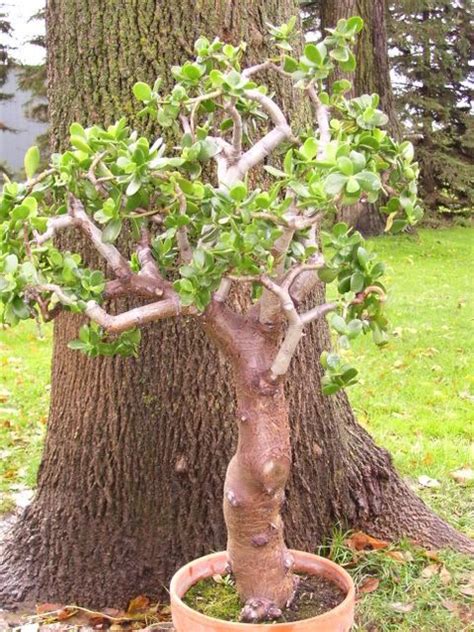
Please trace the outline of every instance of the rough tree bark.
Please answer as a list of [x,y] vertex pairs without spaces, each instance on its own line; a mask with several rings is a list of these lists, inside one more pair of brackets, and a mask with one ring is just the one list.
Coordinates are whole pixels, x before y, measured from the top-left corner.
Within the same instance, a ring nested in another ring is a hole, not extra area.
[[[389,122],[387,128],[394,137],[399,137],[400,129],[391,82],[387,40],[386,17],[386,0],[323,0],[320,7],[321,24],[322,28],[333,27],[339,19],[357,15],[363,18],[365,25],[363,31],[358,35],[356,52],[357,66],[354,79],[353,95],[378,93],[380,97],[380,108],[389,116]],[[371,204],[360,204],[344,208],[341,213],[341,219],[367,235],[379,234],[383,232],[386,220],[379,212],[376,206]]]
[[[141,359],[89,359],[67,348],[67,342],[77,334],[78,319],[68,315],[56,323],[50,419],[36,497],[14,528],[3,557],[0,596],[3,603],[27,599],[68,603],[75,602],[94,607],[121,605],[137,593],[165,597],[165,584],[178,566],[196,556],[225,547],[226,537],[221,504],[226,466],[235,448],[235,407],[228,365],[196,325],[167,321],[144,330]],[[151,80],[190,52],[190,44],[199,32],[218,33],[228,39],[246,38],[257,55],[261,52],[265,20],[276,22],[297,11],[292,0],[242,0],[238,3],[221,0],[162,2],[155,0],[82,0],[48,0],[48,22],[50,100],[54,145],[64,142],[70,121],[109,121],[134,109],[130,88],[137,79]],[[429,546],[453,546],[472,551],[472,543],[431,513],[398,477],[385,450],[379,448],[355,421],[345,395],[322,397],[318,356],[329,344],[328,327],[322,323],[311,326],[292,364],[287,393],[290,402],[293,466],[285,504],[286,541],[289,546],[312,551],[338,522],[384,537],[410,536]]]

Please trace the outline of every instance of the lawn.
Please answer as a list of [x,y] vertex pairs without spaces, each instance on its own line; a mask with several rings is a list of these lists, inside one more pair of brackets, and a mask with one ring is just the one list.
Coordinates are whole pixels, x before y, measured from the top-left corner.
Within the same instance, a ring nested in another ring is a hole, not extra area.
[[[474,536],[473,484],[460,484],[452,478],[453,471],[474,466],[474,293],[473,282],[474,228],[452,228],[437,230],[421,229],[416,235],[379,238],[371,242],[387,265],[387,284],[390,294],[387,307],[393,329],[389,344],[380,350],[365,340],[358,341],[351,353],[361,375],[360,383],[350,389],[349,394],[359,420],[393,455],[396,464],[422,496],[448,520],[469,535]],[[465,614],[469,597],[458,592],[474,571],[465,557],[450,553],[440,554],[440,559],[434,562],[402,544],[396,551],[405,555],[405,561],[376,551],[360,555],[353,570],[361,586],[370,577],[381,576],[380,586],[360,601],[358,631],[417,630],[469,630]],[[51,338],[51,327],[45,327],[40,339],[34,324],[11,330],[0,330],[0,381],[1,487],[3,512],[12,506],[15,492],[33,486],[39,461],[48,408]],[[332,555],[343,561],[355,556],[338,537]],[[439,570],[426,578],[422,573],[432,565]],[[450,581],[440,571],[443,567],[451,575]]]

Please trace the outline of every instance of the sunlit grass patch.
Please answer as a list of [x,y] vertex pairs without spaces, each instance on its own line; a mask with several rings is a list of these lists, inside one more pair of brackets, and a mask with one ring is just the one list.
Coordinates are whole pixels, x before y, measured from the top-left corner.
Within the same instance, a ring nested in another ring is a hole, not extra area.
[[[360,383],[347,391],[359,420],[392,454],[399,469],[416,482],[419,475],[426,475],[440,481],[441,489],[422,490],[423,496],[457,526],[468,532],[474,530],[472,495],[474,489],[452,483],[451,472],[462,467],[474,467],[474,289],[472,270],[474,255],[474,229],[453,228],[439,231],[422,229],[414,236],[383,237],[372,240],[372,245],[387,264],[388,310],[392,331],[389,345],[379,349],[363,340],[357,340],[353,350],[354,361],[360,370]],[[446,503],[438,501],[440,495],[446,498]]]
[[355,632],[466,632],[474,627],[474,613],[471,592],[474,587],[474,559],[451,551],[427,551],[405,542],[395,543],[375,550],[368,545],[368,550],[356,550],[350,535],[337,530],[328,547],[322,547],[320,553],[329,557],[346,568],[353,578],[357,589],[356,624],[354,628]]
[[11,509],[14,504],[11,495],[23,488],[34,488],[41,454],[49,404],[49,389],[51,354],[51,327],[45,327],[41,339],[34,323],[28,322],[17,328],[0,330],[0,512]]

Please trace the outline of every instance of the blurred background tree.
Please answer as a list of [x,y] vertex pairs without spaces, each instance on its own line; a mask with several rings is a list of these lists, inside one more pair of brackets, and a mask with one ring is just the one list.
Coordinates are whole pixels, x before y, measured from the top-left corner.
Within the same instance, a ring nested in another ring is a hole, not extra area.
[[422,198],[428,209],[441,211],[472,210],[474,194],[474,132],[472,105],[474,76],[473,59],[474,31],[472,27],[472,3],[468,0],[398,0],[390,3],[389,34],[391,49],[391,65],[397,78],[395,85],[398,110],[403,124],[412,134],[416,143],[417,158],[421,165]]
[[[473,121],[473,60],[474,38],[472,1],[468,0],[305,0],[301,2],[307,34],[335,25],[338,19],[354,14],[361,15],[366,24],[358,49],[355,94],[378,92],[381,96],[381,107],[389,115],[391,132],[395,134],[402,128],[404,136],[408,135],[416,145],[416,155],[421,167],[421,190],[428,216],[457,212],[472,213],[473,207],[474,158]],[[368,211],[345,217],[364,232],[381,232],[380,214],[372,206]]]
[[[431,215],[457,212],[470,213],[473,207],[474,155],[472,94],[473,90],[473,51],[474,38],[472,1],[463,0],[302,0],[300,4],[308,37],[312,38],[316,32],[334,25],[340,18],[358,14],[364,19],[366,25],[358,46],[354,94],[377,92],[381,97],[381,108],[389,115],[389,127],[392,134],[408,134],[416,145],[417,158],[421,165],[421,186],[426,208]],[[18,77],[18,88],[30,91],[31,96],[26,105],[25,115],[36,121],[47,122],[46,68],[44,63],[33,65],[21,65]],[[371,205],[361,208],[348,210],[343,217],[365,233],[383,232],[385,218]],[[7,44],[0,44],[0,90],[12,65],[11,50]],[[5,3],[0,3],[0,34],[8,38],[14,26],[8,16]],[[47,151],[47,133],[38,138],[44,156]],[[45,47],[44,37],[39,35],[28,42]],[[31,20],[44,21],[44,9],[32,15]],[[0,100],[10,96],[0,92]]]
[[[44,165],[49,154],[46,124],[48,118],[46,92],[44,27],[44,10],[41,6],[41,0],[37,0],[33,3],[23,6],[18,2],[0,2],[0,156],[1,170],[10,177],[21,176],[23,154],[33,141],[41,146]],[[39,6],[40,10],[34,13]]]
[[[0,101],[10,100],[14,94],[3,91],[12,63],[10,52],[12,51],[6,40],[10,35],[12,31],[12,27],[7,15],[4,4],[0,2],[0,32],[1,36],[0,45]],[[5,160],[0,155],[0,173],[4,173],[10,176],[11,172]],[[0,117],[0,134],[8,131],[13,133],[15,130],[4,123]]]

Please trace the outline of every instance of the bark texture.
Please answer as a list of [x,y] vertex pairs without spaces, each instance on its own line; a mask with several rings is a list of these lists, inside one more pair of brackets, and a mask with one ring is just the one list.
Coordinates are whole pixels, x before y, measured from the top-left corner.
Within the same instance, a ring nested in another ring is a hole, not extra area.
[[293,560],[285,544],[283,522],[280,514],[291,465],[291,450],[288,408],[284,390],[284,381],[272,382],[270,370],[278,348],[282,325],[269,327],[261,324],[253,309],[247,318],[237,316],[229,324],[223,305],[215,300],[207,312],[205,330],[231,363],[236,391],[236,424],[239,428],[237,449],[228,466],[224,487],[224,515],[228,534],[227,549],[237,588],[243,604],[241,619],[250,622],[276,618],[293,599],[296,579],[292,572]]
[[[15,527],[2,558],[0,600],[3,604],[26,599],[93,606],[122,606],[137,593],[163,597],[171,574],[183,563],[201,554],[226,547],[226,533],[221,506],[225,469],[235,448],[235,404],[228,364],[196,324],[166,321],[144,330],[141,359],[90,359],[67,349],[66,343],[77,334],[78,318],[68,315],[56,323],[50,420],[36,498]],[[256,56],[261,52],[264,21],[277,22],[295,11],[294,2],[277,0],[228,2],[212,0],[160,2],[156,0],[48,0],[48,25],[50,98],[54,145],[62,144],[72,119],[84,122],[109,121],[134,109],[130,88],[137,79],[151,80],[189,53],[190,44],[199,32],[218,33],[229,39],[247,38]],[[287,390],[294,463],[285,501],[286,540],[289,546],[312,551],[338,522],[385,537],[409,536],[431,546],[453,546],[472,551],[472,543],[432,514],[396,475],[387,452],[375,446],[365,431],[356,424],[345,395],[322,397],[318,356],[330,343],[326,324],[312,325],[292,364]]]
[[[359,15],[364,21],[364,28],[357,38],[356,54],[357,66],[353,80],[353,96],[376,93],[380,96],[380,108],[389,116],[389,122],[387,128],[396,139],[401,133],[391,82],[387,39],[386,16],[387,7],[386,0],[324,0],[321,4],[320,14],[322,28],[334,27],[339,19]],[[376,205],[370,204],[358,204],[350,207],[346,207],[341,211],[340,218],[366,235],[379,234],[383,232],[386,220],[379,212]]]

